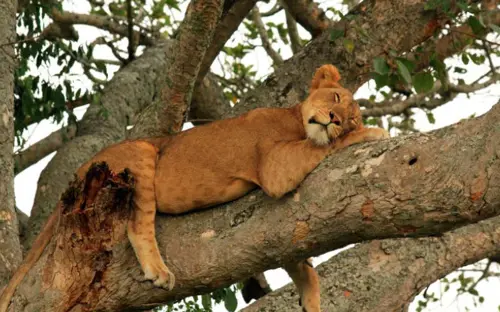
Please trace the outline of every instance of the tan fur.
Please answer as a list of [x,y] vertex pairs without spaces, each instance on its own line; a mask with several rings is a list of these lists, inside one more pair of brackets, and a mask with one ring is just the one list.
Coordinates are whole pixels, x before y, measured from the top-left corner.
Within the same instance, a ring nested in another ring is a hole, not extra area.
[[[302,103],[287,109],[270,108],[256,109],[236,118],[213,122],[169,137],[127,141],[109,147],[100,152],[78,170],[77,175],[82,178],[92,163],[105,161],[115,173],[128,167],[136,180],[134,199],[134,212],[128,226],[128,235],[146,278],[153,281],[155,285],[171,289],[174,285],[174,277],[163,261],[159,251],[155,235],[154,218],[157,211],[169,214],[177,214],[212,206],[238,198],[257,187],[261,187],[268,195],[278,198],[297,187],[307,175],[332,151],[355,143],[389,137],[383,129],[363,128],[359,109],[350,92],[339,85],[340,75],[333,65],[325,65],[318,69],[312,81],[309,97]],[[308,312],[319,312],[319,291],[318,280],[314,269],[301,263],[286,267],[300,291],[304,308]],[[47,243],[54,227],[52,221],[42,233],[43,241],[37,241],[6,290],[0,298],[0,312],[5,312],[15,288],[39,257]]]

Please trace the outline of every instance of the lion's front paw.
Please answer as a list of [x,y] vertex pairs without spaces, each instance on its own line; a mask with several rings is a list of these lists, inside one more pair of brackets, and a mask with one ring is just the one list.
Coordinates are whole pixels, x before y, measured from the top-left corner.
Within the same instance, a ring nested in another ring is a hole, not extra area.
[[155,286],[164,288],[168,290],[172,290],[174,286],[175,282],[175,277],[174,275],[163,262],[159,263],[153,263],[144,267],[145,279],[153,281]]
[[368,131],[365,136],[365,140],[368,141],[372,141],[385,139],[390,138],[390,136],[388,132],[385,129],[381,128],[367,128]]

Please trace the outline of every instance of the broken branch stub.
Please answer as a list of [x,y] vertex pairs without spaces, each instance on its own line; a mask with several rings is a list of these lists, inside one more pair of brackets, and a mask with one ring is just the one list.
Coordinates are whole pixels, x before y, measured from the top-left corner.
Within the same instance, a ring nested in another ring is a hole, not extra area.
[[[119,173],[112,172],[105,162],[93,164],[88,171],[83,180],[76,177],[61,197],[59,204],[61,212],[60,219],[55,228],[51,242],[46,249],[44,254],[34,269],[38,270],[42,277],[40,286],[32,290],[40,292],[39,296],[53,296],[55,305],[50,307],[50,311],[72,311],[79,306],[86,308],[93,307],[92,298],[96,298],[96,294],[103,291],[102,279],[106,273],[107,268],[114,256],[113,249],[117,244],[127,244],[126,234],[127,222],[131,214],[132,206],[131,199],[134,187],[134,179],[127,169]],[[48,311],[49,307],[39,306],[39,311]]]

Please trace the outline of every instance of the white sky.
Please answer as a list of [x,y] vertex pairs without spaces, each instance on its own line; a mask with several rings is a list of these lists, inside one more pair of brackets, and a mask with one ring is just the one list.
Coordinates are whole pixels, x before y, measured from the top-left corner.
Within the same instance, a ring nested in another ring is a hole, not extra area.
[[[422,131],[431,131],[457,122],[474,114],[478,116],[488,111],[500,98],[500,85],[497,84],[469,96],[459,95],[451,102],[438,108],[433,111],[436,120],[436,124],[430,124],[424,112],[417,110],[414,116],[416,123],[416,128]],[[480,283],[477,288],[480,294],[485,297],[485,303],[479,307],[474,308],[471,296],[463,295],[456,299],[453,291],[449,291],[441,300],[425,311],[443,312],[466,311],[464,307],[468,305],[469,311],[499,311],[500,301],[498,294],[500,287],[500,278],[493,278],[493,280]],[[28,215],[33,204],[37,183],[40,173],[55,154],[53,153],[16,176],[15,183],[16,205]],[[244,58],[244,64],[253,64],[259,77],[265,77],[272,69],[271,62],[264,50],[259,47]],[[26,147],[40,140],[61,127],[47,120],[36,125],[30,126],[24,135],[28,142]],[[79,44],[89,43],[99,36],[105,35],[106,32],[85,26],[76,26],[80,36]],[[273,290],[290,282],[286,273],[280,269],[265,272]],[[468,74],[460,77],[467,82],[472,82],[488,70],[488,65],[477,66],[470,63],[468,66],[459,65],[468,69]],[[65,9],[74,12],[87,13],[89,9],[88,3],[74,0],[65,0]],[[355,95],[356,98],[366,98],[375,93],[374,83],[369,83],[360,88]],[[108,48],[98,47],[94,51],[94,56],[103,59],[114,59]],[[55,65],[41,70],[40,74],[47,79],[54,81],[54,74],[58,72],[58,67]],[[243,35],[242,27],[238,30],[229,42],[230,46],[242,41]],[[90,88],[91,84],[84,76],[74,83],[74,87]],[[290,48],[274,43],[275,48],[281,48],[284,60],[292,55]],[[341,250],[337,250],[314,259],[315,266]],[[277,16],[263,21],[284,22],[284,15],[281,11]],[[337,10],[343,8],[337,5],[337,1],[322,1],[323,6],[335,6]],[[86,110],[86,106],[75,109],[76,117],[81,118]],[[259,1],[259,6],[263,12],[271,7]],[[303,38],[309,38],[309,34],[299,26],[300,33]],[[214,62],[212,70],[221,74],[218,62]],[[441,286],[436,282],[429,291],[437,292]],[[217,307],[214,311],[221,312],[225,311],[223,305]],[[238,309],[245,305],[240,295]],[[183,13],[174,12],[178,19],[182,19]],[[458,62],[458,59],[447,62],[448,65]],[[410,310],[415,311],[417,304],[413,304]],[[82,74],[81,70],[72,74]],[[496,64],[500,63],[496,58]]]

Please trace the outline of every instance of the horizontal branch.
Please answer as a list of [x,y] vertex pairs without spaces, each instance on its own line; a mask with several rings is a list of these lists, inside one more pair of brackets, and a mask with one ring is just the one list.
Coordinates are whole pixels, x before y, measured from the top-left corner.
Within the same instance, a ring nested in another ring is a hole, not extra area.
[[[492,85],[500,81],[500,75],[490,72],[492,76],[486,81],[481,83],[477,82],[467,85],[461,85],[449,84],[443,88],[441,81],[435,81],[434,86],[430,92],[414,95],[403,101],[390,101],[374,104],[367,100],[361,100],[360,106],[364,104],[370,108],[362,110],[362,115],[365,117],[378,117],[386,115],[400,115],[408,109],[411,108],[424,108],[430,110],[449,102],[459,93],[472,93]],[[441,98],[434,98],[436,94],[441,94]]]
[[[157,220],[157,238],[167,263],[177,278],[176,287],[170,292],[155,287],[149,282],[141,282],[142,273],[132,250],[127,242],[117,244],[105,255],[109,258],[97,285],[88,280],[74,282],[85,295],[72,302],[73,306],[85,303],[89,309],[105,308],[109,311],[117,311],[129,307],[144,308],[187,296],[207,292],[241,280],[257,272],[277,267],[286,262],[320,254],[353,243],[376,239],[436,234],[500,214],[500,159],[497,152],[500,148],[500,133],[497,126],[500,121],[500,104],[484,116],[433,132],[404,137],[348,148],[329,157],[308,176],[297,190],[280,200],[269,199],[259,190],[241,199],[210,210],[177,217],[158,215]],[[57,295],[59,290],[49,283],[44,284],[55,296],[45,296],[37,287],[36,281],[43,275],[50,282],[52,277],[43,274],[51,262],[48,256],[53,248],[49,247],[46,254],[20,287],[15,301],[37,302],[37,309],[43,311]],[[56,274],[65,274],[60,267]]]
[[[62,24],[71,25],[80,24],[92,26],[105,30],[113,34],[116,34],[124,37],[128,37],[128,29],[127,25],[123,25],[115,22],[112,18],[106,16],[102,16],[91,14],[84,14],[68,12],[64,11],[62,12],[53,8],[51,16],[54,21]],[[135,32],[135,36],[138,36],[138,44],[149,46],[154,44],[154,40],[142,33]]]
[[[361,244],[337,255],[317,267],[322,287],[322,309],[326,311],[345,312],[402,311],[421,290],[439,278],[448,274],[461,267],[500,253],[500,218],[498,216],[448,232],[439,237],[393,239],[377,240]],[[285,307],[296,305],[298,299],[294,285],[289,285],[271,293],[242,310],[242,312],[257,312],[285,311]]]
[[74,138],[76,134],[77,127],[74,125],[70,125],[70,126],[62,128],[52,133],[48,136],[27,148],[15,154],[14,153],[15,172],[16,174],[22,172],[22,171],[58,149],[62,146],[68,141]]

